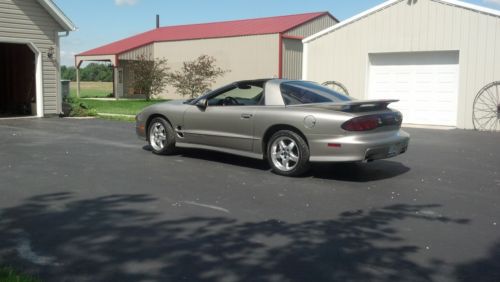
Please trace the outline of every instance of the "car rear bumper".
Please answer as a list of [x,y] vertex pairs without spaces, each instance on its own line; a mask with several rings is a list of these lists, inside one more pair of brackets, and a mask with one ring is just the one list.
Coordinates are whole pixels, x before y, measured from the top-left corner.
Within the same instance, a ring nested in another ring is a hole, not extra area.
[[381,159],[391,158],[406,152],[408,148],[410,138],[409,134],[401,130],[396,131],[384,132],[335,137],[320,135],[314,135],[308,138],[311,153],[310,162],[342,162],[365,161],[371,161]]

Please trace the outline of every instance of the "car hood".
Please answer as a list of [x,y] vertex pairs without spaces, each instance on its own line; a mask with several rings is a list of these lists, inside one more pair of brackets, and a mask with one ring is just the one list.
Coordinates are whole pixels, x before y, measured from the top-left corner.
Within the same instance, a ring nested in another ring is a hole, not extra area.
[[185,104],[184,103],[184,102],[188,101],[184,99],[180,100],[173,100],[167,101],[161,104],[179,105]]

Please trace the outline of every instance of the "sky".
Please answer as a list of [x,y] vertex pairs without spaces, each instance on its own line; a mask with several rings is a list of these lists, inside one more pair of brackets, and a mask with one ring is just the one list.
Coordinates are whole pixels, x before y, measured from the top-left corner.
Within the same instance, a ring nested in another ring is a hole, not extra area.
[[[383,2],[383,0],[179,0],[53,0],[74,23],[78,29],[65,38],[61,38],[61,65],[73,65],[75,54],[155,28],[156,14],[160,14],[162,26],[242,19],[323,11],[329,12],[340,20],[346,19]],[[465,0],[471,3],[500,10],[500,0]]]

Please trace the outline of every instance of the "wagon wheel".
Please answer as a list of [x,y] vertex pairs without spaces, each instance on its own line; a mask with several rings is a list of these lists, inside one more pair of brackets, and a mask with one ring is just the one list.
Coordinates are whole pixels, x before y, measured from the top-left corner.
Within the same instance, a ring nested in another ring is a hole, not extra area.
[[496,131],[500,130],[500,81],[496,81],[487,85],[479,91],[474,101],[473,110],[473,122],[475,130],[486,131]]
[[339,93],[349,96],[349,93],[347,89],[344,85],[339,82],[335,81],[328,81],[321,84],[324,86],[326,86],[330,88]]

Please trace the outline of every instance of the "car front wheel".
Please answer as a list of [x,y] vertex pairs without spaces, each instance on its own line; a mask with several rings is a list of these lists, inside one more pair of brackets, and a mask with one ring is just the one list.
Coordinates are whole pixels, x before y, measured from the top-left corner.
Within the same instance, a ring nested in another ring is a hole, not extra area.
[[287,130],[277,131],[271,138],[267,150],[267,158],[272,169],[277,174],[285,176],[300,176],[310,169],[309,157],[310,155],[309,148],[303,137],[293,131]]
[[175,153],[175,133],[172,127],[165,119],[161,118],[154,118],[150,123],[148,130],[148,138],[149,144],[155,154],[167,155]]

